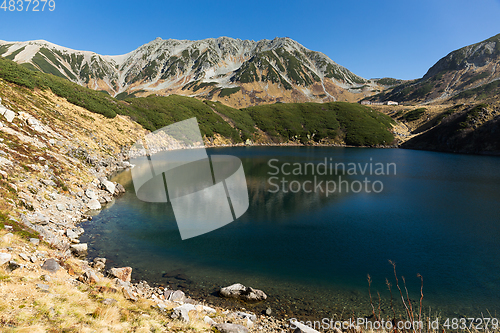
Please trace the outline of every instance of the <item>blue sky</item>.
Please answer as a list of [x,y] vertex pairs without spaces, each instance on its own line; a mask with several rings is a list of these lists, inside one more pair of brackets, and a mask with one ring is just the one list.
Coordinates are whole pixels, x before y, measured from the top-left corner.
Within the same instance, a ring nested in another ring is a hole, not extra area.
[[238,1],[137,1],[117,0],[94,1],[55,0],[56,8],[52,13],[46,8],[44,12],[12,12],[0,10],[0,39],[10,41],[44,39],[66,47],[111,55],[127,53],[157,37],[194,40],[223,36],[244,39],[272,39],[276,37],[290,37],[310,49],[323,52],[334,61],[365,78],[390,77],[409,79],[421,77],[438,60],[453,50],[483,40],[500,33],[500,0],[412,0],[306,1],[302,0],[274,1],[270,0]]

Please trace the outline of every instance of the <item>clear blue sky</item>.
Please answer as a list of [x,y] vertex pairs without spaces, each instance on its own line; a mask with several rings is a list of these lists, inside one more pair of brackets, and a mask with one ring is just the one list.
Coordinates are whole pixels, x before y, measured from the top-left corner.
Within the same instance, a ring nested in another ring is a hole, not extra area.
[[179,1],[55,0],[56,8],[52,13],[46,8],[44,12],[12,12],[0,10],[0,40],[19,41],[44,39],[66,47],[111,55],[127,53],[157,37],[194,40],[222,36],[256,40],[288,36],[310,49],[323,52],[334,61],[365,78],[382,77],[386,76],[407,79],[422,77],[430,66],[453,50],[483,40],[500,33],[500,0],[382,0],[334,1],[299,0],[276,1],[269,0],[239,1]]

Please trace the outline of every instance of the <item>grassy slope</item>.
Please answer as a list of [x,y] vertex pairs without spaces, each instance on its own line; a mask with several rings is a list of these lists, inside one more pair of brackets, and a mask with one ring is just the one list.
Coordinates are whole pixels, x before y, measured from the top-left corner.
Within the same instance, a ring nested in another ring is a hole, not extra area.
[[[32,89],[48,89],[72,103],[85,108],[92,112],[101,114],[111,119],[118,114],[129,116],[147,129],[153,131],[175,122],[194,117],[198,119],[202,134],[212,138],[216,133],[236,143],[253,138],[256,130],[260,129],[276,143],[292,141],[302,143],[324,142],[329,143],[344,143],[350,145],[389,145],[395,140],[389,130],[391,119],[362,105],[336,102],[323,104],[313,103],[264,105],[239,110],[225,106],[219,103],[205,102],[192,98],[173,95],[166,97],[129,98],[124,101],[120,101],[100,92],[85,88],[61,78],[39,72],[35,72],[6,59],[0,59],[0,77],[7,81]],[[224,119],[219,114],[224,115]]]

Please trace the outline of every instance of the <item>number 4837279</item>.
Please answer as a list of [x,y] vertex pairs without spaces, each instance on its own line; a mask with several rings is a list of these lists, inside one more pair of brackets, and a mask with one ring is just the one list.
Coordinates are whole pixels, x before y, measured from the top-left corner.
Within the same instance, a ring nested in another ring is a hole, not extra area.
[[3,9],[5,11],[31,11],[36,12],[41,11],[45,11],[46,7],[50,11],[54,11],[56,5],[54,0],[3,0],[2,5],[1,3],[0,9]]

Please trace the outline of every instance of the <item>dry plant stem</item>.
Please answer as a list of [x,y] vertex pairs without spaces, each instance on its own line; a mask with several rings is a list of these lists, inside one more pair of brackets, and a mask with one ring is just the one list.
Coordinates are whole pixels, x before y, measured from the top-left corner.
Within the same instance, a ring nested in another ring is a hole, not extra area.
[[[423,277],[418,272],[417,277],[419,277],[421,281],[421,293],[419,309],[419,322],[421,322],[422,304],[423,296],[424,298],[423,291]],[[419,330],[421,333],[422,329],[422,328],[421,325]]]
[[396,270],[396,265],[393,261],[389,260],[390,264],[393,266],[396,283],[396,285],[400,293],[400,294],[402,301],[403,304],[406,310],[408,318],[409,321],[411,317],[410,315],[410,312],[406,303],[400,287],[398,281]]
[[377,292],[378,296],[378,318],[381,318],[381,299],[380,294],[381,293]]
[[409,307],[411,318],[410,318],[413,323],[414,321],[414,312],[413,312],[411,300],[410,300],[407,288],[404,276],[402,276],[402,278],[406,294],[407,299],[409,306]]
[[395,310],[394,308],[393,301],[392,286],[386,277],[386,284],[390,293],[391,300],[390,301],[390,305],[393,312],[393,320],[395,320],[396,316]]
[[374,317],[378,322],[379,320],[375,312],[375,310],[372,299],[371,290],[371,283],[372,281],[370,275],[368,274],[367,276],[369,288],[369,292],[370,304],[372,308],[372,312]]

